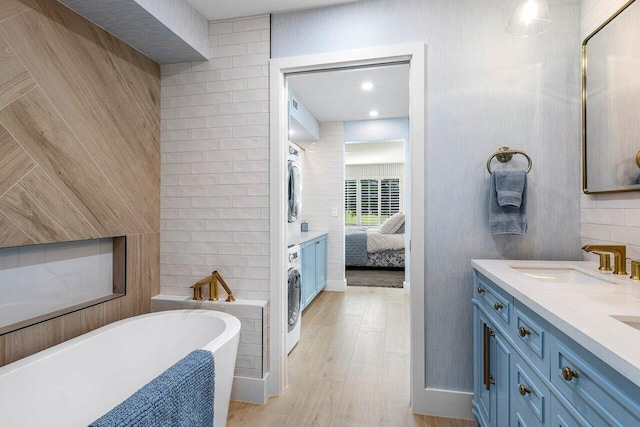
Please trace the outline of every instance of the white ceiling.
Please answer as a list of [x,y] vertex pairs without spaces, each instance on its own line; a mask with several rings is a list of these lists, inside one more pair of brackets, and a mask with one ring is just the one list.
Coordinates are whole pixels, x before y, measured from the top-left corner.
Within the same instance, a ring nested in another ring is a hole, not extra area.
[[187,0],[203,14],[209,21],[250,16],[269,13],[303,9],[332,5],[350,2],[357,0]]
[[[374,119],[368,114],[372,110],[376,110],[379,114],[375,119],[409,117],[409,68],[408,64],[386,66],[322,72],[292,75],[288,77],[289,88],[294,92],[309,111],[319,122],[348,121]],[[363,82],[370,82],[374,85],[372,89],[364,92],[361,87]]]

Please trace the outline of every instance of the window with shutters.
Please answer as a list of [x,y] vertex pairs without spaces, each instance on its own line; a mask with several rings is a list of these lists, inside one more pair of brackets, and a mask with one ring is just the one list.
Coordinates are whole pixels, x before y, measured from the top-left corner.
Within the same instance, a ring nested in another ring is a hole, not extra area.
[[380,180],[380,214],[379,223],[382,223],[391,216],[400,211],[400,180],[397,178],[388,178]]
[[345,225],[358,225],[358,206],[357,199],[358,201],[357,192],[357,179],[346,179],[345,182]]
[[372,178],[350,179],[345,180],[345,225],[372,226],[378,226],[393,214],[401,211],[400,178],[395,177],[391,178],[373,177]]

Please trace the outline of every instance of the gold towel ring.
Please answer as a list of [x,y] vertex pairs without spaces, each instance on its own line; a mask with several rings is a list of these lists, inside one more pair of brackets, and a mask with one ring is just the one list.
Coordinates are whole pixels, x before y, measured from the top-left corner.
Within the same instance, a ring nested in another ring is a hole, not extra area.
[[487,162],[487,169],[490,174],[493,174],[490,166],[491,162],[494,157],[499,161],[503,163],[507,162],[511,160],[515,154],[520,154],[527,158],[528,162],[528,166],[526,172],[529,173],[532,167],[532,161],[529,155],[522,151],[517,150],[513,150],[506,146],[504,147],[500,147],[497,152],[496,152],[490,156]]

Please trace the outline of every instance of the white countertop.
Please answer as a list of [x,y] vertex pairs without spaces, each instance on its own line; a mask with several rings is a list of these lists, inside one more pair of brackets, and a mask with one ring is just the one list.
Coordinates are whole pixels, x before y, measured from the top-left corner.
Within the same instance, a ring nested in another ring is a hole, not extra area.
[[[599,273],[597,264],[589,262],[565,261],[472,260],[472,265],[475,269],[585,348],[640,387],[640,331],[613,318],[612,315],[621,316],[640,317],[640,281],[634,281],[625,276]],[[616,282],[607,284],[565,283],[542,282],[510,267],[557,268],[572,268],[595,277]]]
[[329,233],[326,231],[319,231],[311,230],[307,232],[301,232],[301,236],[299,244],[301,244],[314,239],[321,236],[326,235]]

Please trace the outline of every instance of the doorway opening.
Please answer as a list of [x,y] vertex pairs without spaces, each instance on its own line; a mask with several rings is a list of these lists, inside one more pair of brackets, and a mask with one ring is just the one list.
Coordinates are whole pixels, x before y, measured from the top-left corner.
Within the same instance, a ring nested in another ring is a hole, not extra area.
[[[288,364],[286,343],[288,299],[285,285],[288,263],[286,254],[287,244],[287,147],[289,143],[290,118],[288,108],[290,102],[288,87],[291,78],[302,73],[324,73],[332,71],[386,66],[409,62],[410,115],[407,157],[411,162],[406,182],[414,182],[406,190],[405,214],[412,220],[406,226],[406,266],[413,283],[405,328],[410,331],[408,346],[409,351],[406,357],[410,372],[405,389],[410,389],[411,406],[415,412],[420,412],[423,404],[421,395],[425,390],[424,367],[424,219],[424,198],[425,178],[424,169],[426,105],[426,53],[424,44],[405,45],[277,59],[271,61],[271,251],[272,256],[271,269],[270,363],[269,394],[279,396],[289,383],[289,387],[296,382],[295,373]],[[340,185],[338,202],[330,201],[324,208],[330,217],[339,220],[339,234],[344,231],[344,160],[340,162],[341,174],[336,182]],[[335,294],[362,301],[352,307],[371,307],[356,290],[351,297],[343,276],[344,266],[341,279],[332,279],[328,272],[324,290],[342,290],[347,292],[320,292],[321,295]],[[303,159],[302,186],[303,194],[301,216],[310,231],[315,228],[305,216],[311,202],[306,196],[309,189],[305,181],[307,165]],[[326,302],[320,319],[332,319],[332,310],[349,306],[341,302]],[[323,127],[333,138],[339,127],[332,122],[318,123],[319,132]],[[340,252],[337,265],[344,265],[344,239],[338,237]],[[349,309],[341,318],[347,323],[340,326],[342,331],[355,331],[349,327]],[[303,155],[308,157],[319,145],[317,140],[314,146],[300,147]],[[336,254],[328,247],[326,263],[328,268]],[[348,363],[333,363],[330,369],[348,369]],[[339,136],[339,150],[344,157],[344,135]],[[304,310],[311,310],[322,301],[318,299]],[[340,104],[350,104],[352,99],[345,96]],[[304,318],[302,324],[302,337],[306,333]],[[367,351],[359,351],[358,355],[366,357]],[[313,352],[304,361],[313,361]],[[317,334],[313,342],[322,341]],[[324,174],[325,180],[330,178],[330,174]],[[313,162],[314,168],[321,162]],[[344,133],[344,122],[340,132]],[[330,235],[326,244],[330,245]],[[295,347],[291,354],[296,355]],[[376,288],[360,288],[367,290]]]
[[[409,65],[407,61],[391,64],[287,75],[289,151],[300,150],[303,189],[301,198],[305,207],[301,215],[301,225],[305,231],[327,233],[328,257],[321,267],[327,270],[310,292],[303,292],[302,308],[306,307],[322,288],[331,291],[346,291],[346,285],[360,286],[405,287],[404,275],[407,240],[405,221],[410,218],[405,213],[405,196],[410,185],[407,175],[410,165],[407,158],[409,134]],[[302,243],[303,259],[307,240],[288,225],[287,240],[289,244]]]

